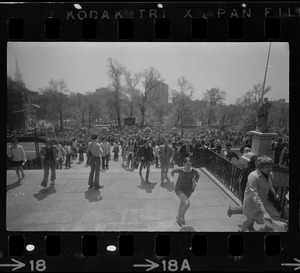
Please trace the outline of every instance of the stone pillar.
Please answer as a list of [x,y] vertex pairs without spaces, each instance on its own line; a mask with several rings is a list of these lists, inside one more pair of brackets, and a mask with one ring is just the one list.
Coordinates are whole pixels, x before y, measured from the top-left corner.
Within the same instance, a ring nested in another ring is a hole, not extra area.
[[255,154],[264,155],[268,156],[269,155],[270,147],[272,142],[272,138],[276,137],[278,135],[275,133],[263,133],[255,131],[250,131],[249,133],[253,134],[251,152],[247,153],[245,153],[241,158],[241,160],[245,162],[249,162],[250,158]]

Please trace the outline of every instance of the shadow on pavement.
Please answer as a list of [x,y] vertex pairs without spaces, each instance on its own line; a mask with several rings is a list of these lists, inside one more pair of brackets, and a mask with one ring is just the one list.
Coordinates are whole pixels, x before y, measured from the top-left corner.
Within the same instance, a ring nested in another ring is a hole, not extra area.
[[184,226],[186,227],[181,227],[179,231],[182,232],[194,232],[195,231],[193,227],[191,226]]
[[85,192],[85,198],[89,200],[89,202],[97,202],[102,200],[100,193],[101,192],[97,189],[91,189]]
[[57,193],[56,192],[55,186],[54,185],[50,185],[47,189],[42,189],[37,193],[36,193],[33,195],[36,199],[40,201],[48,197],[48,195],[53,194]]
[[146,183],[142,175],[140,176],[141,180],[141,185],[137,187],[139,188],[146,191],[147,193],[151,193],[152,191],[155,187],[157,183],[151,183],[149,180],[149,183]]
[[166,189],[170,192],[174,191],[175,187],[174,182],[172,184],[169,179],[166,180],[168,181],[160,185],[161,187]]
[[129,169],[128,170],[127,165],[122,165],[122,167],[125,171],[130,172],[134,172],[134,169]]
[[18,187],[22,185],[21,181],[17,181],[11,184],[8,184],[7,187],[7,193],[10,189],[11,190]]

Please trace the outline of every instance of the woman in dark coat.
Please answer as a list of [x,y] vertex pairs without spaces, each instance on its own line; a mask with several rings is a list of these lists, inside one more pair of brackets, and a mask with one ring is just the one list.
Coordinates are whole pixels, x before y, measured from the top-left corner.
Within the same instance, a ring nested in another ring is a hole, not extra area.
[[180,199],[180,203],[178,211],[177,222],[179,226],[185,225],[185,214],[190,205],[189,199],[191,195],[194,191],[197,183],[200,177],[198,172],[195,169],[191,168],[192,164],[189,157],[186,157],[183,161],[183,167],[174,169],[171,172],[171,182],[173,182],[174,174],[178,172],[178,178],[175,187],[175,192],[179,199]]

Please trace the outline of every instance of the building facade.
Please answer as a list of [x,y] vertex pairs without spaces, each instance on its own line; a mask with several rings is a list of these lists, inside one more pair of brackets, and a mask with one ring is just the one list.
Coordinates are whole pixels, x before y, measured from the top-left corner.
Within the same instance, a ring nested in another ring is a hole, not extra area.
[[169,100],[169,88],[168,84],[164,83],[159,83],[159,84],[155,86],[151,91],[150,89],[149,96],[150,96],[155,100],[164,105],[167,105]]

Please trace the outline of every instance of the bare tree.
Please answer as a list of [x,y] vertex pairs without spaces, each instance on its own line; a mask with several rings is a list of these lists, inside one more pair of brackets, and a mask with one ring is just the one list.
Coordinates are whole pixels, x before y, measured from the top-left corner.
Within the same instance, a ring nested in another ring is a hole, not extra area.
[[177,124],[180,120],[181,128],[181,137],[183,137],[183,133],[184,129],[183,125],[185,116],[189,113],[190,113],[192,100],[192,96],[194,92],[194,88],[192,84],[184,77],[183,76],[177,79],[177,84],[179,88],[179,91],[173,93],[173,100],[175,104],[176,113],[177,119]]
[[67,93],[70,91],[67,89],[67,85],[66,82],[62,79],[58,81],[51,79],[49,83],[49,86],[41,89],[40,90],[43,94],[45,99],[47,102],[47,107],[49,111],[53,113],[56,118],[56,114],[58,114],[58,117],[60,121],[60,129],[62,132],[63,128],[63,121],[64,113],[66,109],[65,107],[67,104],[67,99],[68,101]]
[[88,122],[88,129],[90,130],[93,124],[94,118],[94,113],[97,106],[97,97],[95,92],[88,92],[86,93],[87,99],[87,104]]
[[72,112],[72,117],[79,121],[81,125],[81,127],[84,127],[85,116],[87,112],[88,104],[87,96],[83,94],[79,93],[71,93],[70,95],[69,102],[70,108]]
[[267,86],[263,91],[263,84],[261,83],[254,85],[252,90],[248,91],[247,93],[251,99],[255,106],[256,107],[261,104],[262,101],[266,94],[271,91],[271,87],[269,86]]
[[243,97],[239,98],[237,98],[236,103],[237,106],[241,107],[242,111],[242,115],[245,115],[247,110],[251,108],[252,102],[251,96],[249,92],[249,90]]
[[163,80],[159,71],[153,67],[149,67],[151,68],[146,69],[142,75],[143,79],[144,79],[143,82],[144,90],[141,95],[139,99],[139,105],[141,113],[141,125],[143,128],[145,121],[145,116],[146,104],[150,104],[155,100],[154,96],[150,95],[152,90],[163,82]]
[[133,78],[131,78],[131,73],[128,71],[127,70],[125,74],[126,86],[126,91],[125,91],[128,96],[129,100],[129,105],[130,111],[129,116],[132,117],[133,113],[133,109],[139,105],[139,99],[141,95],[139,90],[135,89],[138,84],[141,78],[142,74],[140,73],[135,73]]
[[108,77],[110,81],[110,84],[115,93],[115,102],[116,114],[118,123],[118,127],[121,127],[120,106],[120,97],[121,85],[122,77],[125,71],[126,71],[124,66],[119,63],[115,60],[109,57],[108,62]]
[[207,107],[207,102],[203,100],[194,100],[192,103],[192,107],[194,115],[197,120],[202,122],[203,125],[205,123],[204,116],[205,110]]
[[207,121],[208,125],[212,125],[210,124],[216,121],[215,107],[218,105],[222,105],[224,100],[225,100],[226,94],[226,92],[221,90],[219,89],[221,88],[211,88],[209,91],[208,89],[204,95],[204,100],[207,101],[207,102],[209,106],[206,110]]
[[221,88],[211,88],[209,91],[208,89],[204,95],[204,100],[207,101],[210,106],[215,106],[219,104],[222,104],[225,99],[226,95],[226,92],[221,90],[219,89]]

